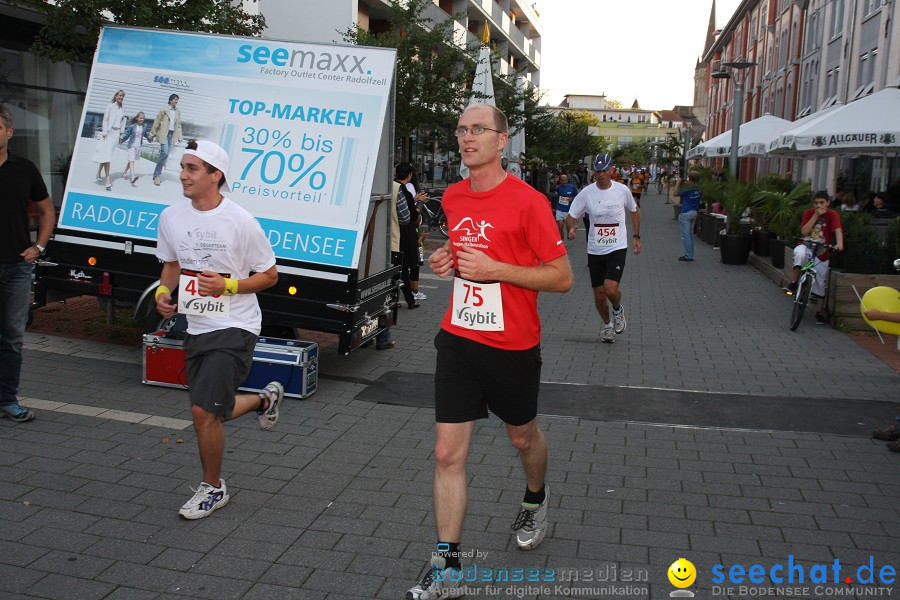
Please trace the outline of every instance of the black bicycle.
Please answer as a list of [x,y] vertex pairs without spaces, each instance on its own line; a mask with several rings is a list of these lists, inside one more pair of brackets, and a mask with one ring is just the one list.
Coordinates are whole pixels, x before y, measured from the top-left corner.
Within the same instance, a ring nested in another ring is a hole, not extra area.
[[418,204],[422,220],[420,228],[421,232],[430,232],[436,229],[445,237],[449,237],[449,233],[446,215],[445,215],[440,197],[428,197],[427,200]]

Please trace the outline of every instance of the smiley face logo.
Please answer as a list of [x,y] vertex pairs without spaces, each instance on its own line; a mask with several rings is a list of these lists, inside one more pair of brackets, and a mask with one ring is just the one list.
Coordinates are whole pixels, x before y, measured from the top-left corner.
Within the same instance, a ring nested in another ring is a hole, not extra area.
[[687,588],[695,582],[697,573],[696,569],[691,562],[684,558],[678,558],[669,568],[667,573],[670,583],[677,588]]

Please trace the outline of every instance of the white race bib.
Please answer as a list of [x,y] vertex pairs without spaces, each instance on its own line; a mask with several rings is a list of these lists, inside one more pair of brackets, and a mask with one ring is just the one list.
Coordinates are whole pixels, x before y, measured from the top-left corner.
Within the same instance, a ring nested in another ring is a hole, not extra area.
[[615,246],[618,242],[620,233],[618,224],[596,224],[591,228],[591,233],[594,243],[600,246]]
[[185,271],[180,275],[178,297],[178,312],[183,314],[204,316],[212,318],[225,318],[229,316],[230,303],[231,297],[223,295],[215,296],[208,296],[200,293],[197,272]]
[[467,280],[458,276],[454,278],[451,320],[452,324],[466,329],[482,331],[504,331],[504,324],[500,283],[480,283]]
[[569,206],[571,202],[571,198],[569,197],[563,196],[559,196],[558,199],[558,205],[567,206]]

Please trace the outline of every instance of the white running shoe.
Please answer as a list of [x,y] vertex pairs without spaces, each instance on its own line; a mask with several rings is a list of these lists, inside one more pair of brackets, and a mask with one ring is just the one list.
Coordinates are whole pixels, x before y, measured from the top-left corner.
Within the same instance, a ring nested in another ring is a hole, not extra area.
[[615,342],[615,332],[613,327],[604,327],[601,331],[601,341],[605,343],[610,343],[610,344]]
[[268,383],[261,394],[265,395],[269,402],[268,408],[262,411],[258,411],[260,428],[264,430],[271,429],[277,423],[279,416],[279,405],[284,395],[284,390],[282,385],[276,381]]
[[[432,557],[428,570],[417,584],[407,591],[405,600],[428,600],[457,599],[465,596],[465,588],[459,587],[462,578],[459,570],[445,568],[446,561],[443,556]],[[446,571],[455,571],[452,575]]]
[[219,489],[206,482],[201,482],[199,486],[195,491],[194,496],[183,505],[179,511],[179,515],[186,519],[192,520],[206,517],[214,511],[226,505],[230,498],[227,492],[225,480],[221,478]]
[[421,292],[417,291],[416,291],[412,293],[414,294],[413,295],[416,300],[425,300],[427,299],[427,295]]
[[625,315],[624,306],[620,305],[620,311],[617,313],[613,311],[613,319],[614,329],[616,334],[620,334],[624,332],[626,328],[626,320]]
[[547,529],[547,513],[550,496],[549,484],[545,484],[545,499],[540,505],[521,503],[521,509],[512,528],[516,532],[516,541],[520,550],[529,550],[535,548],[544,539]]

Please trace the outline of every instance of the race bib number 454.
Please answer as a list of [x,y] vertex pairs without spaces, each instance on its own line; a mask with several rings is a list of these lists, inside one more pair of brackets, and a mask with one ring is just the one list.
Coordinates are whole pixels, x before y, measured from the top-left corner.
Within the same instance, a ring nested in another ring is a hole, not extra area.
[[592,230],[596,244],[603,246],[617,245],[619,230],[618,224],[596,224]]
[[210,296],[201,294],[199,290],[198,273],[184,270],[180,276],[178,298],[178,312],[187,315],[200,315],[215,318],[226,318],[229,314],[231,297],[222,295]]
[[466,329],[482,331],[504,331],[504,324],[500,283],[480,283],[469,281],[457,276],[454,281],[451,321],[452,324]]

